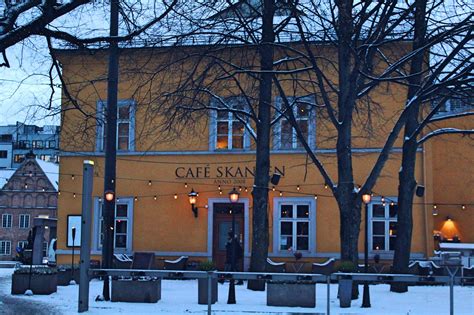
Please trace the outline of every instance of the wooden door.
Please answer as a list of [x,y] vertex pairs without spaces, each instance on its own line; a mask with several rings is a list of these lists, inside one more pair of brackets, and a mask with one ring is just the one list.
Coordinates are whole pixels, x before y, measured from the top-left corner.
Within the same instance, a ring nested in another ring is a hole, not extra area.
[[[243,249],[244,239],[244,203],[238,203],[234,204],[228,203],[214,203],[213,206],[214,213],[213,220],[213,260],[219,270],[224,270],[224,268],[226,257],[226,244],[228,237],[228,233],[232,227],[232,210],[234,211],[236,232],[238,233],[240,243]],[[243,271],[243,259],[240,259],[236,265],[238,271]]]

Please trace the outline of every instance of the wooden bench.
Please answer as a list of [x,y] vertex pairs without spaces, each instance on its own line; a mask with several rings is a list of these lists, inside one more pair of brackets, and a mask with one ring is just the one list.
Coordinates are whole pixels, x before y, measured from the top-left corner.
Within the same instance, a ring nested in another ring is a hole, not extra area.
[[187,263],[188,259],[188,256],[182,256],[174,260],[165,260],[164,263],[164,269],[167,270],[185,270],[186,268]]
[[273,261],[269,258],[267,258],[266,263],[266,271],[268,272],[277,273],[281,273],[285,272],[286,268],[286,263],[284,262],[275,262]]

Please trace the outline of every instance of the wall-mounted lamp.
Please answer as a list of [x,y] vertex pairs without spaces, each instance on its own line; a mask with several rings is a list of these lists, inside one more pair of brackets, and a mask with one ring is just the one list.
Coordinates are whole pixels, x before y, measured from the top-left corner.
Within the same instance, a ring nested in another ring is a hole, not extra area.
[[231,203],[235,203],[238,202],[240,193],[234,188],[233,187],[232,191],[229,192],[229,199]]
[[192,212],[193,212],[195,217],[198,217],[198,208],[196,207],[197,199],[198,194],[192,189],[190,193],[188,194],[189,200],[190,203],[192,208]]
[[450,221],[449,222],[453,221],[451,217],[449,216],[447,216],[446,219],[446,221]]
[[278,184],[280,180],[282,175],[277,172],[273,174],[270,180],[270,182],[274,185],[278,185]]
[[113,201],[115,197],[114,192],[111,190],[107,190],[106,192],[105,190],[104,196],[105,200],[109,202]]

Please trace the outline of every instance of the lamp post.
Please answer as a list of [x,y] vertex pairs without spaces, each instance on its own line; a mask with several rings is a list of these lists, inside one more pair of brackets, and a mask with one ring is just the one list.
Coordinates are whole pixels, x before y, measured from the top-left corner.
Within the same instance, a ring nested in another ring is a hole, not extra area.
[[74,280],[74,255],[75,241],[76,231],[76,227],[72,227],[71,231],[72,235],[72,255],[71,272],[71,278],[70,283],[71,285]]
[[[364,272],[368,274],[368,204],[370,203],[371,199],[371,194],[366,193],[362,195],[362,200],[365,205],[365,231],[364,254]],[[369,308],[371,307],[370,302],[370,295],[368,283],[367,281],[364,282],[363,295],[362,308]]]
[[[231,204],[232,224],[232,228],[231,251],[231,272],[235,271],[235,216],[234,209],[233,205],[238,202],[240,193],[234,188],[229,193],[229,199]],[[235,282],[234,278],[230,279],[228,299],[227,304],[236,304],[235,291]]]

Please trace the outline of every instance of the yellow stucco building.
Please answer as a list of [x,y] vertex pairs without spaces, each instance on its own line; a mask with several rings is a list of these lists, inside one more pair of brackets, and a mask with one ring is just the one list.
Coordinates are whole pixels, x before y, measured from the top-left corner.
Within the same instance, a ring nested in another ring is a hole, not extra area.
[[[228,112],[218,114],[207,110],[196,113],[196,118],[183,124],[179,119],[173,123],[178,131],[172,138],[157,126],[169,119],[154,107],[162,99],[153,97],[155,90],[163,91],[177,82],[181,73],[169,71],[156,75],[159,65],[184,52],[178,48],[157,48],[153,49],[125,49],[121,51],[120,65],[116,194],[117,200],[115,235],[115,250],[118,254],[149,250],[165,260],[187,254],[191,260],[213,260],[221,267],[225,254],[225,242],[232,217],[229,210],[233,208],[244,253],[244,268],[249,264],[252,233],[252,189],[255,160],[254,142],[241,122]],[[64,93],[61,139],[61,149],[58,212],[58,262],[69,262],[71,250],[67,245],[68,227],[74,220],[70,217],[81,214],[82,160],[95,161],[92,249],[93,258],[100,259],[101,248],[100,233],[104,169],[104,129],[102,117],[106,96],[107,55],[102,52],[85,53],[64,50],[59,53],[69,94],[77,100],[82,112],[75,109]],[[283,174],[278,186],[270,186],[268,207],[270,239],[269,256],[275,260],[293,260],[293,250],[301,251],[303,262],[318,261],[330,257],[339,257],[339,213],[337,204],[316,168],[308,160],[292,129],[282,120],[274,124],[271,155],[271,171]],[[428,141],[418,152],[416,174],[417,182],[425,187],[424,196],[415,198],[413,210],[414,229],[411,252],[413,257],[429,257],[435,248],[434,231],[442,231],[447,216],[451,217],[456,230],[444,228],[444,237],[452,239],[456,234],[464,242],[474,242],[473,219],[473,166],[474,146],[460,136],[447,135]],[[380,152],[386,136],[393,125],[395,116],[403,108],[406,95],[405,87],[393,84],[383,84],[371,93],[372,101],[384,105],[371,120],[370,130],[360,120],[354,123],[353,159],[355,183],[362,183]],[[370,255],[380,254],[384,260],[393,257],[393,242],[396,236],[396,202],[401,150],[398,140],[374,189],[374,197],[369,205],[369,241]],[[324,121],[325,117],[312,107],[298,106],[297,119],[306,131],[308,142],[322,160],[330,175],[335,177],[337,171],[334,132]],[[192,189],[197,192],[197,217],[191,210],[188,194]],[[228,192],[234,188],[240,191],[239,204],[229,205]],[[225,55],[231,59],[242,54],[243,48],[228,49]],[[472,129],[473,121],[464,117],[460,123]],[[363,224],[358,248],[363,252]],[[289,90],[293,87],[289,84],[284,87]],[[327,48],[327,57],[332,52]]]

